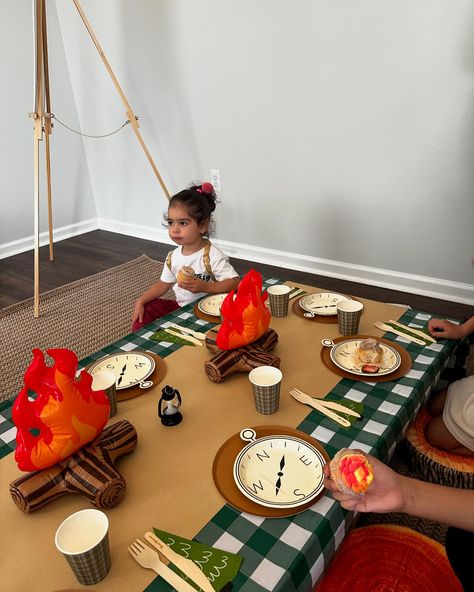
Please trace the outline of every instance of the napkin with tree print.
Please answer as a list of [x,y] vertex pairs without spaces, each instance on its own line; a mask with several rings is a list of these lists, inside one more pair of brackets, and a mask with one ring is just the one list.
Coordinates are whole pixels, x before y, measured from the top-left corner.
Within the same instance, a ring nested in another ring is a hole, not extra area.
[[[220,591],[225,586],[234,579],[238,572],[243,559],[242,556],[228,552],[187,539],[159,529],[153,528],[154,534],[177,553],[195,562],[201,569],[209,580],[216,591]],[[153,592],[165,589],[153,584],[160,580],[157,579],[147,587],[146,592]],[[185,580],[186,576],[175,566],[172,566]],[[198,590],[200,589],[192,581],[187,582]]]

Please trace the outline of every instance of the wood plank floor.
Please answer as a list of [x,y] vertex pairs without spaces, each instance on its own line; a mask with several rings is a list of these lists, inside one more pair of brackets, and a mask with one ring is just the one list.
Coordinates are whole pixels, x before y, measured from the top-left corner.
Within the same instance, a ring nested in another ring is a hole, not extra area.
[[[40,252],[40,291],[44,292],[128,261],[145,254],[151,258],[163,261],[171,246],[119,234],[98,230],[59,242],[54,245],[55,261],[49,262],[48,247],[41,247]],[[470,316],[474,312],[471,306],[356,283],[237,259],[230,259],[236,270],[242,275],[253,267],[264,275],[279,277],[324,289],[385,302],[408,304],[415,309],[460,319]],[[29,251],[0,260],[0,309],[33,296],[33,252]]]

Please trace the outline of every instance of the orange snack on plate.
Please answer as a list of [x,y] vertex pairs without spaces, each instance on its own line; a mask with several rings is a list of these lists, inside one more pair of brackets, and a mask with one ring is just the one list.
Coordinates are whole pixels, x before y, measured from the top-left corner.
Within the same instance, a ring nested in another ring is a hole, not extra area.
[[360,452],[346,448],[339,451],[334,457],[330,463],[330,468],[331,476],[338,490],[344,493],[355,495],[364,494],[370,485],[373,479],[373,470],[371,465],[364,454]]
[[177,274],[177,279],[178,283],[185,281],[191,280],[195,277],[195,273],[193,268],[190,266],[185,266],[179,270]]

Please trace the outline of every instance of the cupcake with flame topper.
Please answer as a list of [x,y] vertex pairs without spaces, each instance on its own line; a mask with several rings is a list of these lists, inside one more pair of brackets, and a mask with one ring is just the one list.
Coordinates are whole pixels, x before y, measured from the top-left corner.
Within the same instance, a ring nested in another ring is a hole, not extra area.
[[339,451],[329,464],[331,477],[338,490],[344,493],[352,495],[364,495],[373,480],[373,470],[371,465],[364,454],[361,452],[346,448]]

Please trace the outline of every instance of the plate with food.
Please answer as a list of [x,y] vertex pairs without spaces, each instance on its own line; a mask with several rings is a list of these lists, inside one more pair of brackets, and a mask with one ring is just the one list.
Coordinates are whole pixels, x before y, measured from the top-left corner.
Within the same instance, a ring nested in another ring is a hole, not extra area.
[[198,309],[203,313],[208,315],[213,316],[219,317],[222,304],[224,300],[228,293],[221,293],[219,294],[213,294],[209,296],[204,298],[198,302]]
[[397,370],[401,364],[401,357],[399,352],[393,347],[374,338],[370,337],[365,339],[355,338],[351,338],[335,343],[329,339],[324,339],[322,342],[324,346],[331,347],[330,356],[331,361],[337,366],[343,370],[352,374],[360,376],[383,376],[391,373]]
[[306,312],[322,316],[331,316],[337,314],[336,306],[338,302],[345,300],[350,300],[352,299],[342,294],[325,292],[309,294],[300,299],[299,302],[300,307]]

